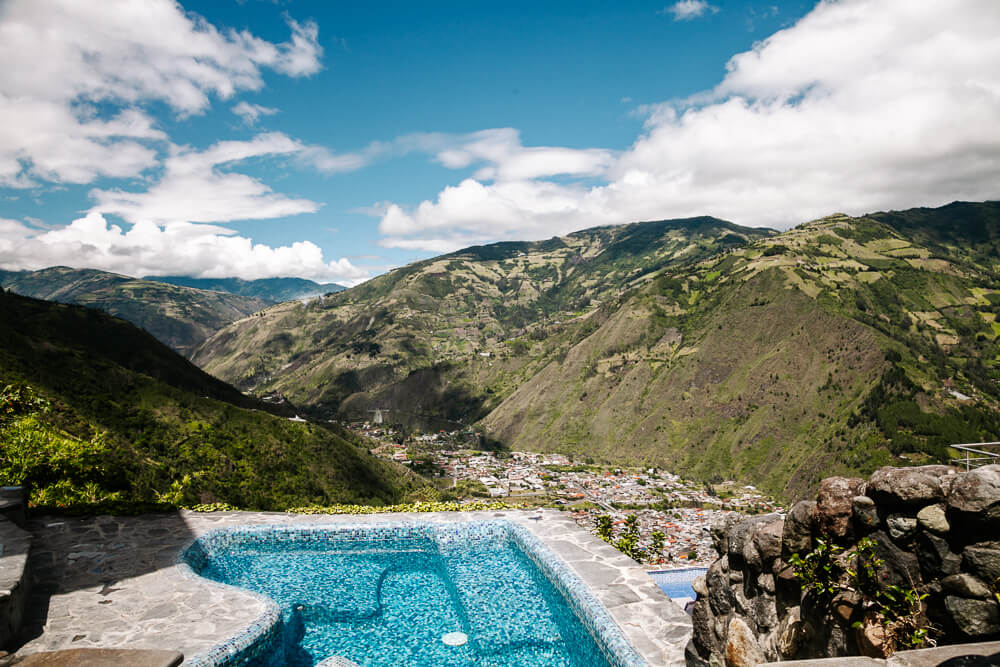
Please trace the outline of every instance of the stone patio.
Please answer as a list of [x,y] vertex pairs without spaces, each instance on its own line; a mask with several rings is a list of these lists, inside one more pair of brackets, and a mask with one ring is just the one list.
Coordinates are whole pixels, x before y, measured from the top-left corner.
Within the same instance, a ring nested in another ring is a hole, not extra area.
[[31,561],[34,583],[25,621],[25,643],[17,655],[69,648],[114,648],[179,650],[189,659],[240,633],[264,612],[264,603],[249,593],[202,579],[176,563],[179,552],[192,540],[210,530],[226,526],[271,524],[306,525],[349,523],[470,521],[503,518],[524,526],[567,562],[607,609],[633,647],[652,665],[684,665],[683,651],[692,631],[689,617],[662,592],[639,565],[575,524],[569,517],[555,510],[536,511],[358,515],[294,515],[278,513],[227,512],[206,514],[189,512],[136,517],[44,518],[33,520],[30,526],[35,538]]

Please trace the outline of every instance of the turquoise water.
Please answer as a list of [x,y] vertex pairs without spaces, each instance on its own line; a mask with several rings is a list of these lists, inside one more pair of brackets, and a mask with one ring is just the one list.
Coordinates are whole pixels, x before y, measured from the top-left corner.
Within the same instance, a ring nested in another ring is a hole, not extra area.
[[707,568],[685,568],[681,569],[648,572],[663,592],[673,599],[682,598],[696,598],[696,594],[691,585],[696,578],[707,573]]
[[[593,667],[609,665],[595,642],[570,609],[567,602],[524,552],[508,537],[440,542],[428,537],[380,537],[376,539],[335,537],[314,542],[289,540],[236,542],[206,558],[198,573],[208,578],[260,592],[274,599],[282,608],[284,643],[262,663],[307,666],[337,654],[362,665],[463,666],[556,666]],[[441,637],[454,631],[466,634],[467,642],[461,646],[446,646]]]

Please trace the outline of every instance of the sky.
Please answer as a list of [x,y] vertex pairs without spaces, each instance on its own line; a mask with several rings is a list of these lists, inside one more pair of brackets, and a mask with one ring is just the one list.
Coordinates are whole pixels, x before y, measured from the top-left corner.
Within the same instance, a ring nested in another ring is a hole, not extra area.
[[340,3],[323,0],[0,0],[0,269],[17,270],[63,265],[132,274],[255,278],[293,276],[351,285],[414,260],[492,241],[542,239],[597,225],[709,215],[744,225],[782,229],[839,211],[850,214],[1000,198],[1000,3],[995,0],[802,0],[681,0],[674,2],[433,2]]

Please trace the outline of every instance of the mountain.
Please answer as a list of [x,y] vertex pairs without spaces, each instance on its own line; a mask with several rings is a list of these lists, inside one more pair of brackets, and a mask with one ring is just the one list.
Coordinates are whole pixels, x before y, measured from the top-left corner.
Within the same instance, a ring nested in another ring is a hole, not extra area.
[[274,510],[303,504],[346,502],[385,503],[397,501],[416,484],[410,472],[373,456],[347,431],[294,421],[268,412],[285,409],[244,396],[238,390],[210,376],[137,327],[96,310],[38,300],[0,291],[0,484],[29,482],[33,502],[50,505],[104,502],[227,502],[241,507]]
[[376,405],[392,403],[396,417],[428,428],[475,420],[514,388],[518,367],[530,362],[523,352],[532,337],[585,320],[598,304],[616,297],[665,267],[690,264],[774,232],[746,229],[710,217],[597,228],[543,241],[479,246],[400,268],[348,290],[308,304],[286,302],[226,328],[201,346],[193,359],[206,370],[249,391],[282,393],[320,416],[361,417]]
[[143,328],[180,353],[188,354],[208,336],[227,324],[266,307],[270,302],[260,299],[137,279],[117,274],[90,269],[74,269],[66,267],[52,267],[36,271],[0,272],[0,285],[21,295],[64,303],[71,303],[99,309],[127,320]]
[[358,418],[374,407],[393,409],[393,418],[431,428],[435,419],[478,423],[490,437],[516,449],[565,451],[611,461],[656,465],[707,480],[737,477],[789,498],[815,485],[823,475],[864,473],[889,462],[947,460],[947,444],[1000,438],[997,337],[1000,332],[1000,203],[986,202],[850,217],[838,214],[780,233],[747,229],[709,218],[597,228],[538,243],[507,243],[471,248],[402,268],[314,304],[282,304],[219,331],[193,354],[196,364],[248,391],[278,391],[317,414]]
[[273,304],[282,302],[315,297],[345,290],[345,287],[334,283],[323,284],[300,278],[274,278],[251,280],[244,280],[237,278],[196,278],[184,276],[146,276],[144,280],[153,281],[205,290],[229,293],[263,300]]

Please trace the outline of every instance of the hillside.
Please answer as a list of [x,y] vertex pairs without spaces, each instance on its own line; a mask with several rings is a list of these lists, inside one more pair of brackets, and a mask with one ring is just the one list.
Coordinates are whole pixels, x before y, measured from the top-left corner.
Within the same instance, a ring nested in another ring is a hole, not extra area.
[[736,477],[790,498],[831,474],[867,472],[890,461],[947,460],[946,444],[1000,438],[997,378],[1000,290],[1000,203],[961,204],[852,218],[838,214],[776,235],[706,219],[600,228],[537,244],[501,244],[471,249],[412,265],[315,304],[278,306],[221,330],[193,355],[197,364],[245,389],[281,392],[321,413],[358,417],[375,405],[396,410],[396,419],[413,413],[479,423],[493,437],[515,449],[566,451],[612,461],[657,465],[708,480]]
[[274,303],[314,297],[341,291],[346,288],[336,283],[318,283],[314,281],[300,278],[273,278],[250,280],[235,278],[195,278],[187,276],[146,276],[143,280],[239,295]]
[[400,500],[416,483],[408,471],[372,456],[350,433],[297,422],[264,411],[275,408],[250,398],[202,371],[135,326],[95,310],[37,300],[0,291],[0,384],[3,408],[0,412],[0,484],[29,482],[33,502],[52,505],[112,501],[128,504],[139,502],[199,503],[220,501],[247,508],[279,509],[302,504],[346,502],[386,503]]
[[227,324],[266,307],[271,302],[256,298],[135,279],[130,277],[91,269],[73,269],[66,267],[52,267],[36,271],[0,272],[0,286],[22,295],[56,302],[76,304],[99,309],[127,320],[146,330],[181,354],[188,354],[207,337]]
[[645,281],[664,267],[688,265],[772,233],[767,230],[745,229],[710,217],[597,228],[546,241],[479,246],[403,267],[351,289],[307,304],[285,303],[231,325],[204,343],[192,358],[199,366],[247,391],[281,393],[320,416],[361,417],[375,405],[392,404],[396,418],[429,428],[446,423],[438,420],[469,421],[486,414],[499,397],[513,389],[502,382],[528,360],[524,349],[533,336],[586,320],[597,305]]

